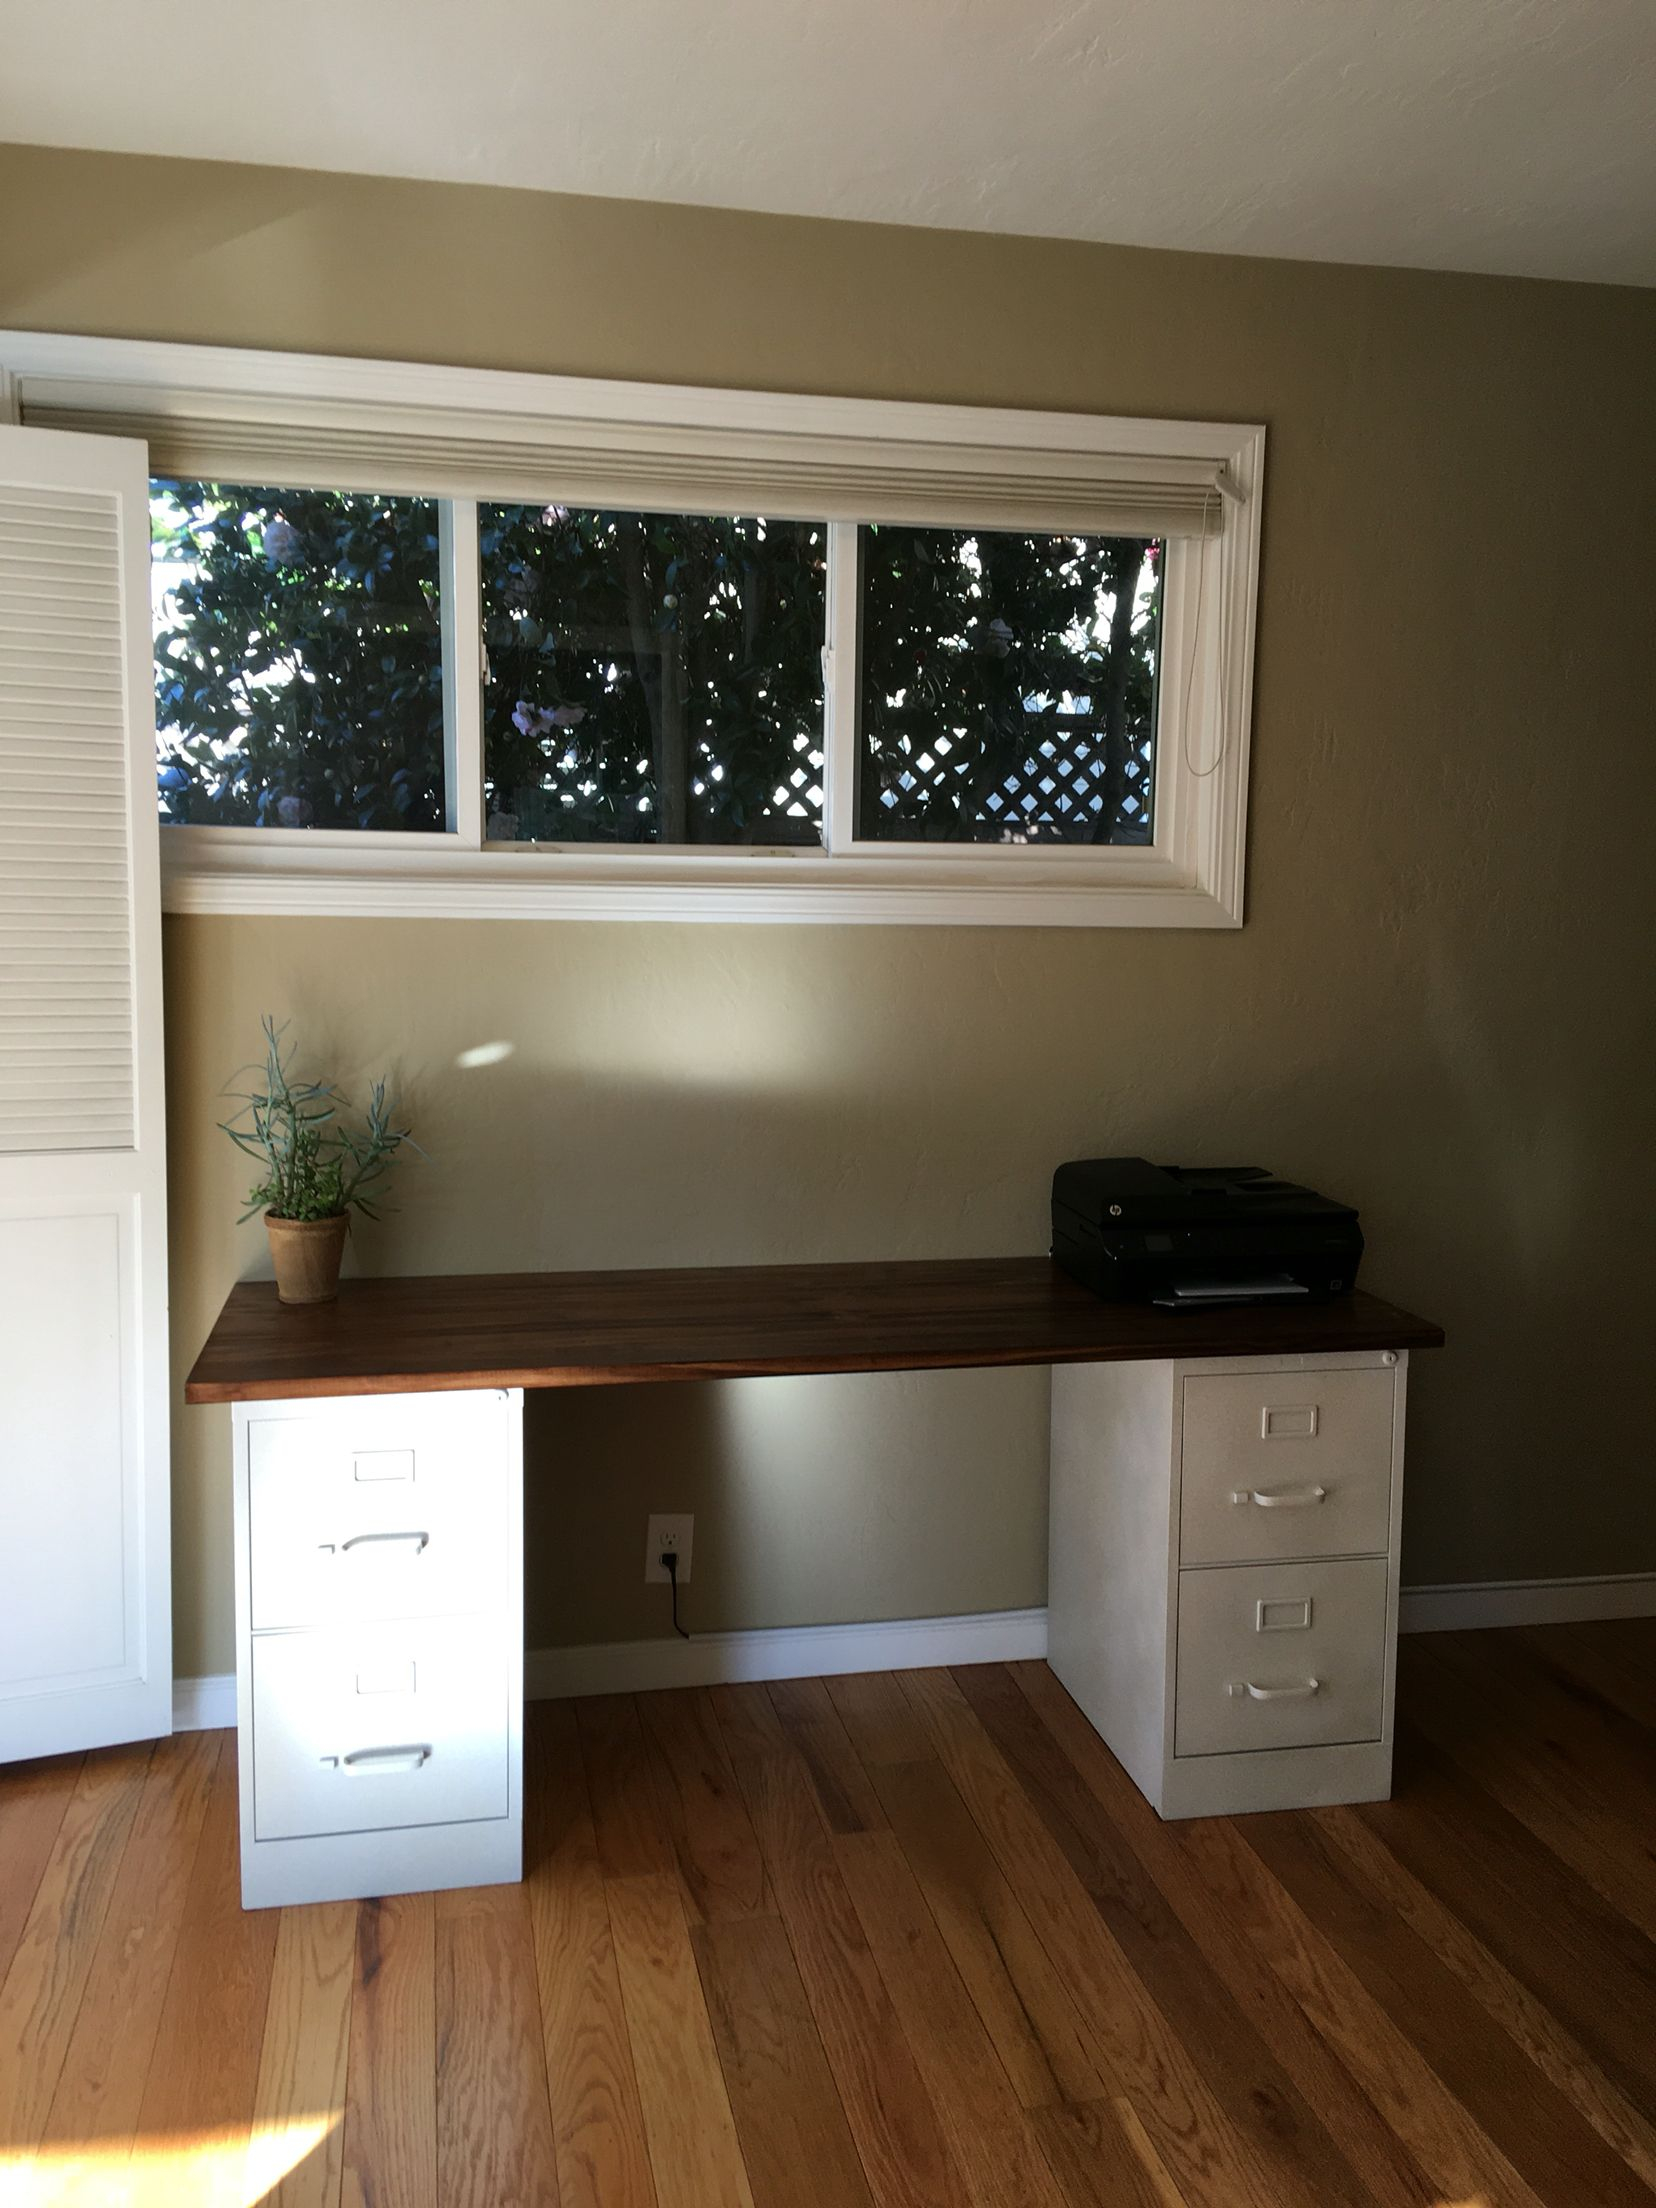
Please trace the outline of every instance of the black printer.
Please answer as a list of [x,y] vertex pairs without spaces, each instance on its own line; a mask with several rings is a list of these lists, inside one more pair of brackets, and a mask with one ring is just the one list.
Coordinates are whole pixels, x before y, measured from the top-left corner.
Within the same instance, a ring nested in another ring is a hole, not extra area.
[[1140,1157],[1073,1161],[1057,1168],[1052,1189],[1052,1257],[1061,1268],[1102,1298],[1187,1308],[1296,1299],[1325,1299],[1352,1289],[1364,1246],[1355,1210],[1256,1167],[1157,1167]]

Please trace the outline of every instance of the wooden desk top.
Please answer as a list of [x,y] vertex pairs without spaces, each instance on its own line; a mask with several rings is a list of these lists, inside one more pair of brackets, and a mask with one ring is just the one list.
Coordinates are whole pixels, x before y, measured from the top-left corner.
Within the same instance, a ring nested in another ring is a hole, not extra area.
[[504,1387],[546,1388],[722,1377],[1033,1365],[1068,1362],[1436,1347],[1442,1328],[1360,1292],[1328,1303],[1183,1312],[1101,1302],[1060,1272],[1046,1256],[995,1259],[349,1280],[333,1305],[282,1307],[270,1282],[242,1283],[233,1290],[185,1385],[188,1403]]

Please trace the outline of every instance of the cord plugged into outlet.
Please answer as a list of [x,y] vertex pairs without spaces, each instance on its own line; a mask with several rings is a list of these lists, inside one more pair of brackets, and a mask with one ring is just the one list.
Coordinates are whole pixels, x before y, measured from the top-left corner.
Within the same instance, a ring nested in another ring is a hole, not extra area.
[[687,1640],[691,1637],[689,1631],[680,1622],[678,1614],[678,1556],[672,1549],[662,1551],[661,1565],[666,1572],[671,1586],[671,1617],[674,1630],[681,1637]]
[[672,1620],[675,1631],[688,1640],[691,1636],[678,1620],[678,1593],[680,1585],[690,1579],[693,1529],[693,1515],[688,1513],[657,1513],[648,1518],[644,1577],[647,1583],[668,1583],[672,1591]]

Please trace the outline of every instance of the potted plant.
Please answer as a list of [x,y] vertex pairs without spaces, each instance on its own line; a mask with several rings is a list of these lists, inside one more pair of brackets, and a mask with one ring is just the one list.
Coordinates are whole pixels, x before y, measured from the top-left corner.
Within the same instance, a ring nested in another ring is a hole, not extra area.
[[260,1086],[237,1092],[243,1108],[221,1126],[240,1150],[258,1161],[262,1175],[249,1192],[243,1220],[263,1211],[280,1302],[315,1305],[335,1299],[343,1250],[353,1209],[375,1219],[392,1162],[403,1145],[418,1150],[407,1128],[393,1126],[383,1078],[372,1087],[362,1128],[353,1128],[339,1117],[347,1102],[331,1082],[295,1082],[290,1076],[291,1050],[283,1049],[283,1031],[268,1014],[262,1023],[267,1047]]

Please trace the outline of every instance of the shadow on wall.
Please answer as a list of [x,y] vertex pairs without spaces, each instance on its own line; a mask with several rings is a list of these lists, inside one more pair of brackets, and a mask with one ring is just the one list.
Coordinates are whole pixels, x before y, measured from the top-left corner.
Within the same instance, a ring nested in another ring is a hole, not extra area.
[[692,1578],[680,1591],[680,1622],[697,1633],[1032,1607],[1045,1600],[1049,1378],[1042,1367],[1027,1370],[820,1376],[546,1391],[526,1397],[526,1615],[530,1648],[656,1637],[671,1632],[669,1590],[643,1582],[646,1518],[657,1510],[691,1511],[696,1519]]
[[[392,1211],[354,1230],[347,1272],[492,1271],[831,1261],[879,1256],[965,1255],[1046,1246],[1048,1166],[1022,1174],[1014,1158],[986,1156],[971,1121],[898,1112],[878,1101],[780,1082],[767,1090],[747,1076],[601,1077],[565,1067],[541,1070],[515,1052],[461,1070],[391,1075],[391,1085],[427,1156],[398,1167]],[[304,1053],[306,1063],[333,1064],[325,1043]],[[1004,1222],[1015,1203],[1027,1224],[1010,1235]],[[250,1222],[244,1252],[250,1258],[263,1242]],[[352,1097],[365,1081],[341,1076]]]

